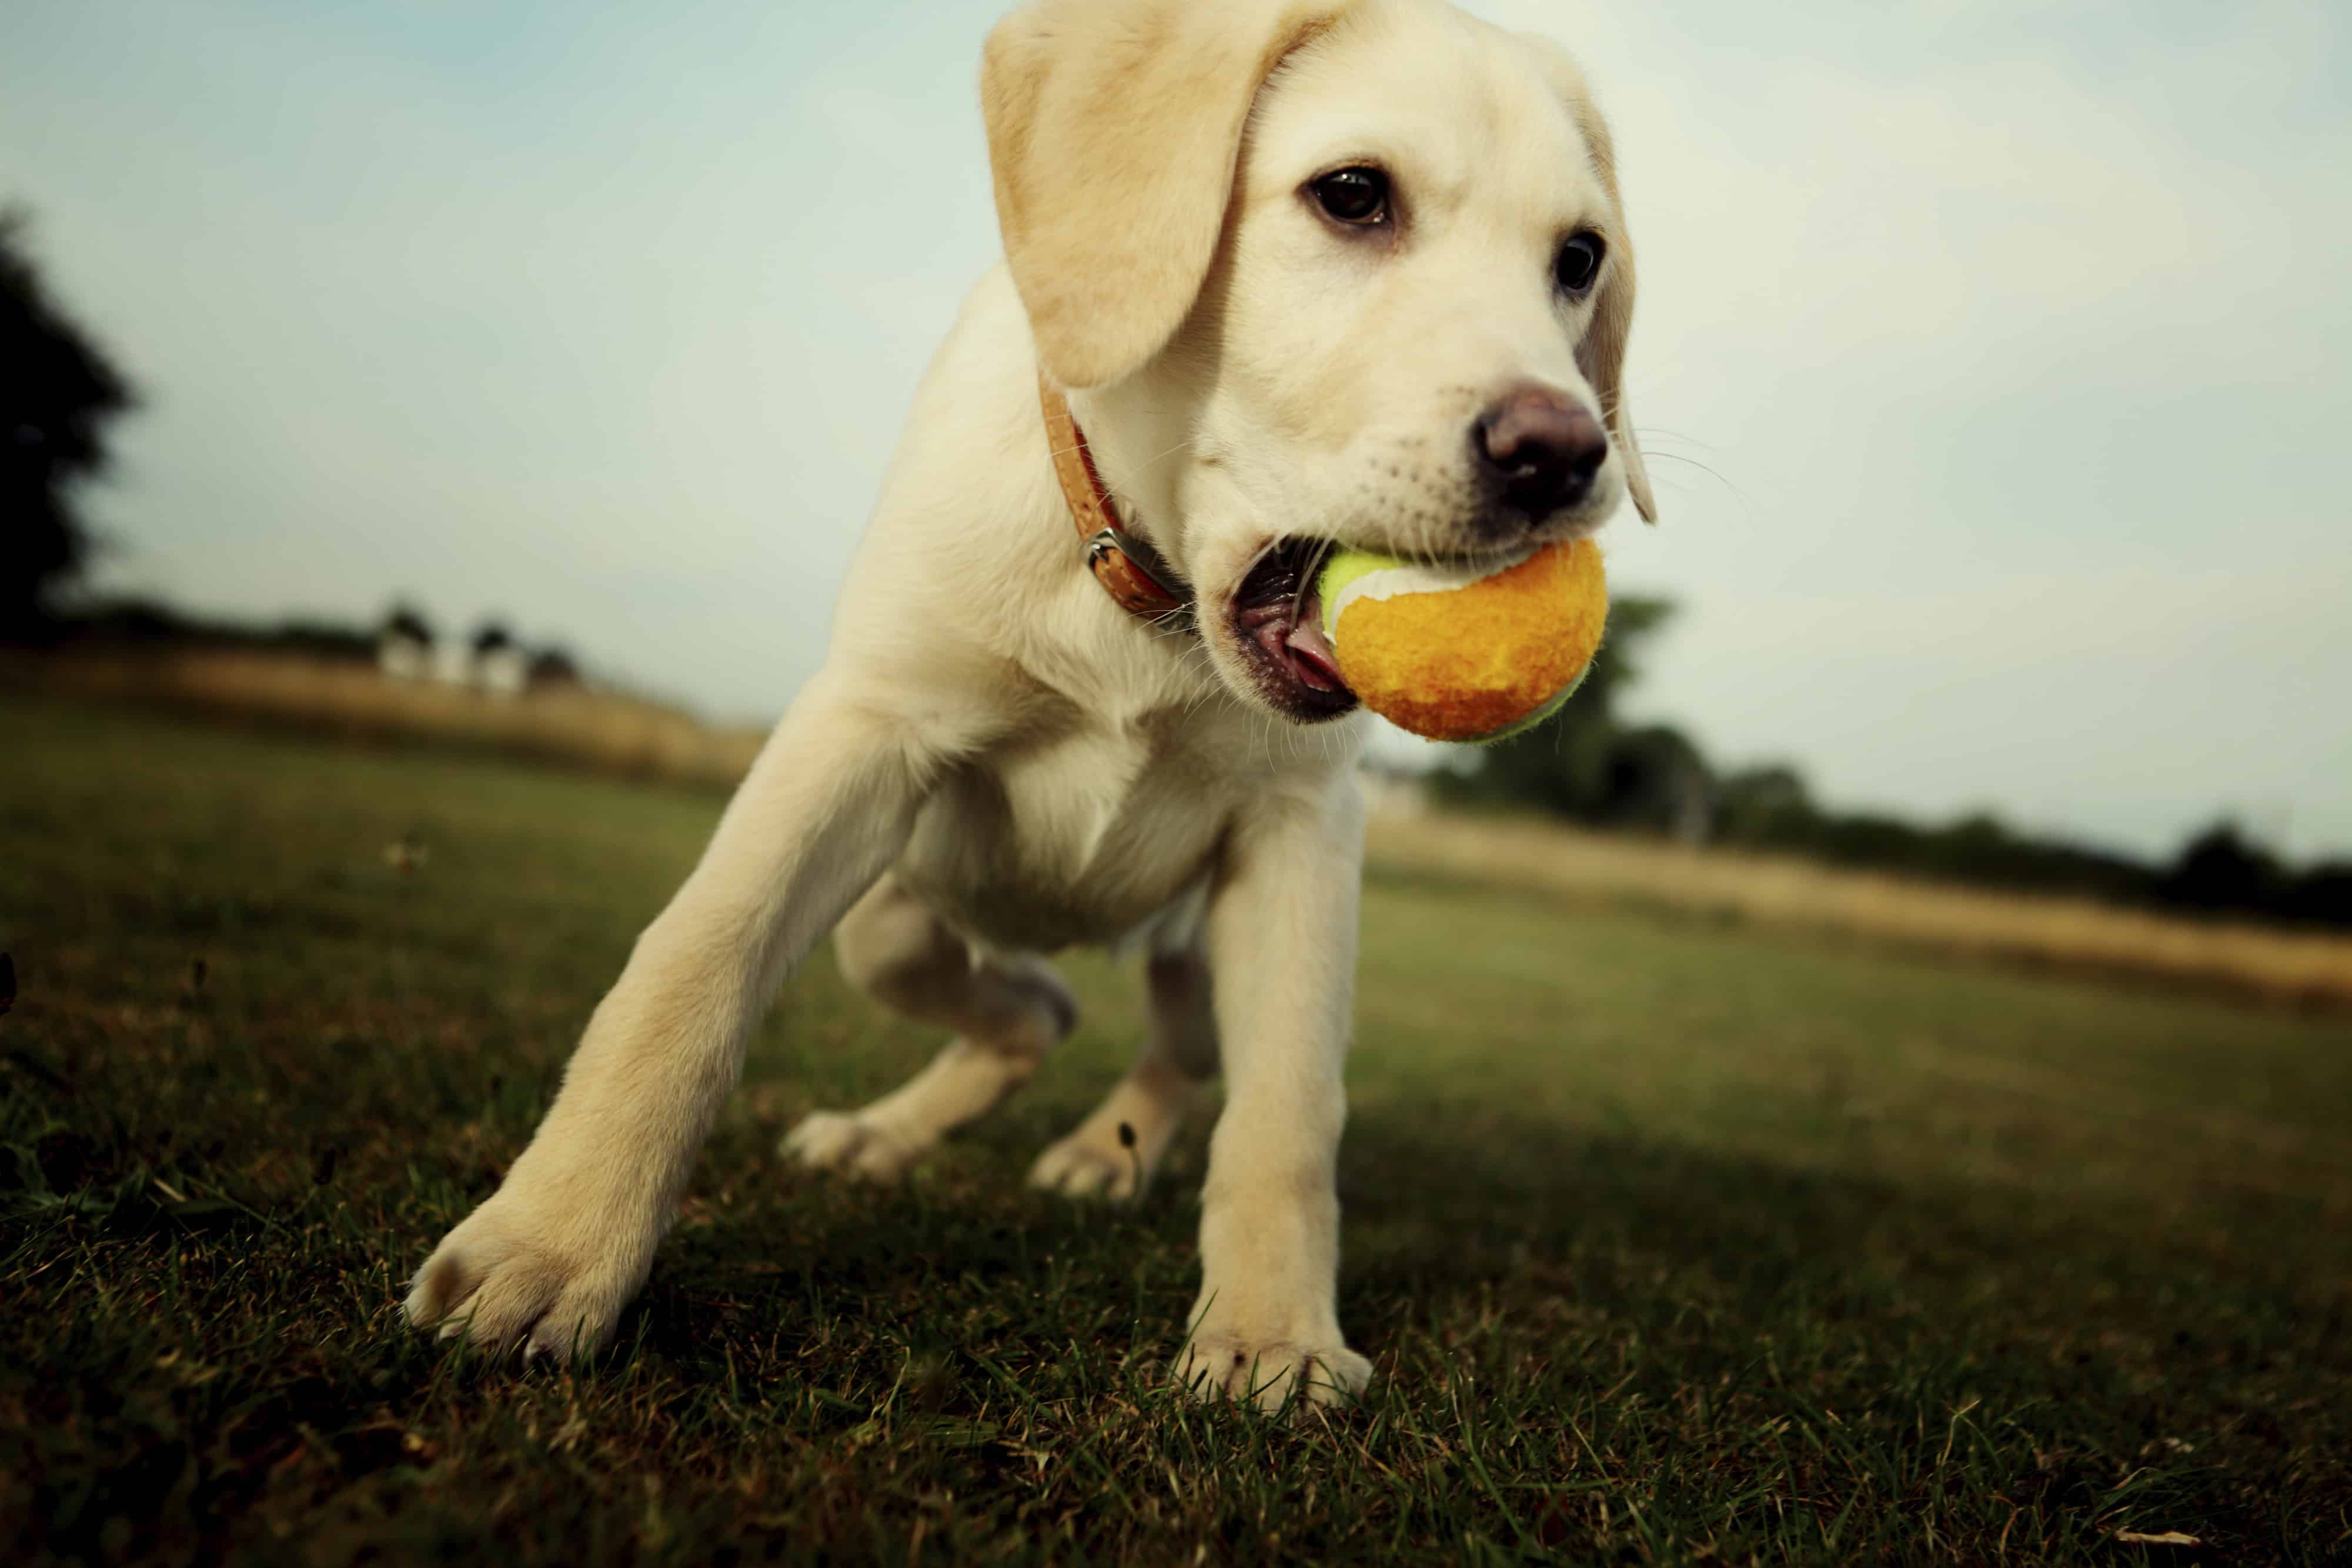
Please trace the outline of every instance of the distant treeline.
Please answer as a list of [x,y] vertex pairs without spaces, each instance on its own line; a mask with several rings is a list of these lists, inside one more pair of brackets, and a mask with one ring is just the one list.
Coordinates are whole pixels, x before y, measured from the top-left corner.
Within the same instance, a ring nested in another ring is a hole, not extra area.
[[[127,598],[101,601],[84,610],[52,616],[41,641],[52,645],[223,647],[278,652],[323,659],[367,663],[382,663],[388,643],[402,643],[428,651],[436,644],[437,633],[422,612],[404,601],[396,603],[374,628],[300,616],[265,625],[195,616],[156,600]],[[582,674],[570,651],[558,645],[525,650],[501,621],[492,617],[454,645],[477,655],[515,650],[533,683],[576,682]]]
[[1987,812],[1943,824],[1924,824],[1881,813],[1839,811],[1815,800],[1797,769],[1780,765],[1717,772],[1688,737],[1671,727],[1623,725],[1615,716],[1616,699],[1635,676],[1632,659],[1672,610],[1664,600],[1622,595],[1612,606],[1610,635],[1582,690],[1556,716],[1520,737],[1465,757],[1463,768],[1438,775],[1439,796],[1458,804],[1530,808],[1589,825],[1799,854],[1832,862],[2011,889],[2077,894],[2121,903],[2352,928],[2352,860],[2294,867],[2227,819],[2196,835],[2169,861],[2161,862],[2016,831]]
[[1945,825],[1923,825],[1880,814],[1826,811],[1806,795],[1801,780],[1788,768],[1769,768],[1730,774],[1716,782],[1715,837],[1723,842],[1797,852],[1833,862],[1888,869],[2009,888],[2082,893],[2111,900],[2214,913],[2242,914],[2305,924],[2352,927],[2352,861],[2325,862],[2297,870],[2226,818],[2197,834],[2168,862],[2158,863],[2058,840],[2018,833],[1990,813],[1974,813]]
[[40,641],[53,646],[89,645],[127,646],[153,645],[236,647],[283,652],[321,658],[371,662],[376,658],[378,637],[372,630],[320,620],[299,618],[261,625],[198,617],[152,600],[124,599],[103,601],[81,611],[53,615]]

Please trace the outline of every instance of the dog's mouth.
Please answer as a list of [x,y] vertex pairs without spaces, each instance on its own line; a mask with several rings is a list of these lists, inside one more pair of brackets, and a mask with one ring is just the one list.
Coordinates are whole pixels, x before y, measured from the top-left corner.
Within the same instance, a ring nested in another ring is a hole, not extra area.
[[1337,654],[1321,626],[1321,601],[1313,581],[1331,547],[1327,541],[1287,538],[1269,546],[1244,576],[1227,602],[1227,620],[1235,641],[1253,671],[1259,690],[1268,703],[1294,721],[1314,723],[1342,716],[1356,706],[1357,700],[1339,671]]

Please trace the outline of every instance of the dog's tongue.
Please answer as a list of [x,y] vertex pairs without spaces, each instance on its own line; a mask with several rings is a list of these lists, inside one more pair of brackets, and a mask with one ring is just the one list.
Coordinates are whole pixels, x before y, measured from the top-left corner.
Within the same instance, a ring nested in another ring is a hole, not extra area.
[[1285,642],[1300,677],[1309,685],[1323,690],[1345,690],[1345,683],[1339,671],[1337,653],[1323,631],[1319,595],[1308,594],[1299,605],[1297,617]]

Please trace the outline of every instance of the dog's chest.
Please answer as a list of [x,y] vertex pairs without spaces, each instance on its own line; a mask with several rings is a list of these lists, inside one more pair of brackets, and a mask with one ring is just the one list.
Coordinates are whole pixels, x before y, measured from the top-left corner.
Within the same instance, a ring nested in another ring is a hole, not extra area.
[[1251,786],[1247,768],[1234,766],[1240,737],[1196,713],[1181,722],[1173,715],[1129,724],[1092,723],[1004,749],[953,773],[935,794],[919,819],[901,874],[953,922],[982,940],[1011,948],[1042,950],[1115,939],[1142,925],[1205,876],[1219,841]]

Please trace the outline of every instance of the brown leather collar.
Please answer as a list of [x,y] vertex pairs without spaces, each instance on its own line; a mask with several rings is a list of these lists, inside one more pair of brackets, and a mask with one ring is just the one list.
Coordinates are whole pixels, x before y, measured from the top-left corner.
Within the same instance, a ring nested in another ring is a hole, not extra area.
[[1095,465],[1086,437],[1078,428],[1064,393],[1041,372],[1039,389],[1046,434],[1056,476],[1086,550],[1088,568],[1102,588],[1118,605],[1138,618],[1157,622],[1175,618],[1190,609],[1190,598],[1176,587],[1179,580],[1154,549],[1122,529]]

